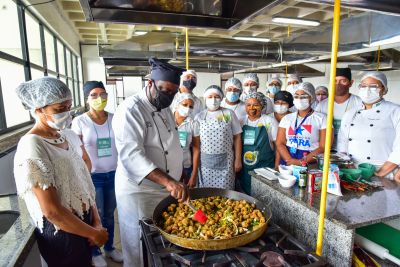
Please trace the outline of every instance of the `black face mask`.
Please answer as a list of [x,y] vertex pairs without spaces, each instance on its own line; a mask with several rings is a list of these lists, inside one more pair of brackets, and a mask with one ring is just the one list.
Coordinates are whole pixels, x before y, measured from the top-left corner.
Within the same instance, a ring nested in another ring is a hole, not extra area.
[[175,94],[169,94],[165,92],[158,89],[155,83],[155,81],[153,81],[153,84],[155,88],[156,92],[156,96],[154,97],[151,96],[150,99],[151,104],[159,111],[170,106],[174,98]]
[[184,85],[187,89],[192,91],[195,87],[197,83],[196,82],[195,80],[191,79],[187,80],[184,80],[183,83],[183,87]]

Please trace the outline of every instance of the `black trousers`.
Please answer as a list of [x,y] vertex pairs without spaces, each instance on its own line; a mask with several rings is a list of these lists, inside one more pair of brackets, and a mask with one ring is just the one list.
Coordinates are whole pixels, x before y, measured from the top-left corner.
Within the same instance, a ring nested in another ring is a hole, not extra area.
[[[37,240],[39,249],[42,256],[48,265],[48,267],[92,267],[91,258],[91,248],[88,242],[88,239],[83,237],[65,232],[60,230],[56,233],[54,225],[48,221],[44,216],[43,218],[44,222],[43,233],[36,227],[35,233]],[[86,213],[85,212],[83,221],[88,224],[91,224],[92,220],[92,215],[90,211]]]

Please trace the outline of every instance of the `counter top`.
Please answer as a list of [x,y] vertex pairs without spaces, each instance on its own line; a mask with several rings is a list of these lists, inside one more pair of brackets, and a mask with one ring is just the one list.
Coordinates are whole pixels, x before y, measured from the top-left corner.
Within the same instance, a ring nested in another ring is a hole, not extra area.
[[[379,181],[385,186],[381,188],[377,188],[364,192],[354,192],[342,190],[343,196],[338,196],[327,193],[327,201],[326,218],[332,222],[340,224],[346,229],[352,229],[393,219],[400,218],[400,185],[393,181],[382,178],[378,178],[374,177],[374,179]],[[320,201],[320,193],[309,194],[306,189],[299,189],[296,183],[294,187],[287,189],[281,187],[278,181],[271,181],[263,177],[251,172],[252,177],[259,180],[269,187],[282,193],[288,197],[316,212],[319,213]]]
[[24,201],[20,199],[15,195],[6,196],[0,197],[0,212],[6,211],[10,211],[10,210],[19,212],[19,216],[7,233],[0,238],[0,267],[11,266],[22,266],[32,247],[35,241],[34,232],[35,226],[31,222],[30,216],[26,208]]

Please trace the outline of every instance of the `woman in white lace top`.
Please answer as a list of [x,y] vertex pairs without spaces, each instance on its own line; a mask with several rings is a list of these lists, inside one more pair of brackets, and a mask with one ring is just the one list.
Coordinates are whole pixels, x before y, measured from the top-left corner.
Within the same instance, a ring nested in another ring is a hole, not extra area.
[[88,170],[90,162],[78,136],[66,128],[72,122],[69,112],[71,105],[71,93],[65,84],[55,78],[45,77],[21,84],[16,91],[24,106],[30,110],[36,121],[34,126],[19,142],[14,161],[14,173],[19,196],[24,199],[29,212],[37,227],[35,232],[40,252],[49,266],[78,266],[87,267],[91,266],[91,252],[90,245],[103,245],[108,237],[107,231],[102,227],[95,203],[95,190]]

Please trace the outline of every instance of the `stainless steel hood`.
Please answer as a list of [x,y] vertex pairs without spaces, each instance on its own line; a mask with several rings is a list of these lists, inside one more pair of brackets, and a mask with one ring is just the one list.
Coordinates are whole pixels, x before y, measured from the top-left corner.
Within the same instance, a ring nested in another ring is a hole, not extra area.
[[111,23],[142,24],[166,25],[188,27],[210,28],[231,29],[237,27],[241,21],[245,21],[262,12],[267,8],[270,8],[283,2],[285,0],[263,0],[265,1],[254,0],[155,0],[79,0],[85,15],[87,21],[91,21]]

